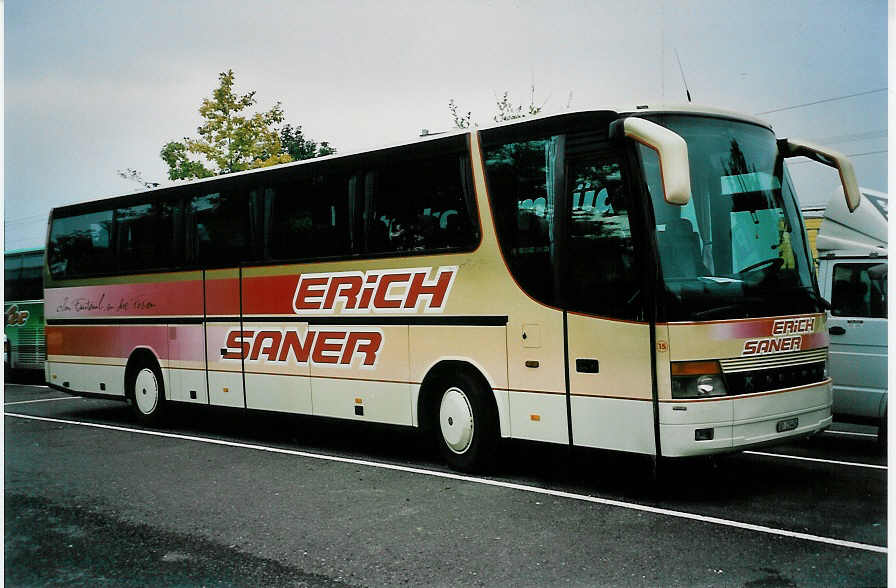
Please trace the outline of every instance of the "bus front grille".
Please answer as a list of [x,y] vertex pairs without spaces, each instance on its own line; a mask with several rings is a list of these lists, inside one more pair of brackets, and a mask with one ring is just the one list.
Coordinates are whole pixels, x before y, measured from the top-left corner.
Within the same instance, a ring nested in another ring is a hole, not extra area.
[[737,372],[746,372],[791,366],[796,366],[818,362],[824,362],[827,357],[828,348],[822,348],[803,351],[724,359],[720,360],[722,371],[726,374]]
[[824,361],[806,364],[748,371],[741,371],[730,373],[723,373],[727,389],[729,395],[736,395],[749,394],[783,389],[819,383],[825,381],[824,370]]
[[18,340],[12,349],[14,358],[14,367],[22,369],[43,369],[46,358],[46,344],[44,330],[28,330],[19,333]]

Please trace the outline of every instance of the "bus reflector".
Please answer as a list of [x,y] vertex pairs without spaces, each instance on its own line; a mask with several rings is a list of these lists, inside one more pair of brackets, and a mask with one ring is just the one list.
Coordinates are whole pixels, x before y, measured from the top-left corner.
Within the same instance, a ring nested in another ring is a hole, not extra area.
[[223,390],[224,393],[228,393],[229,392],[229,388],[228,387],[224,387]]
[[355,398],[354,400],[355,404],[362,404],[363,402],[364,401],[360,398]]
[[710,360],[707,361],[672,362],[670,365],[672,376],[704,375],[721,374],[721,369],[718,360]]
[[535,422],[539,422],[540,420],[540,415],[536,414],[531,414],[530,416],[530,420]]

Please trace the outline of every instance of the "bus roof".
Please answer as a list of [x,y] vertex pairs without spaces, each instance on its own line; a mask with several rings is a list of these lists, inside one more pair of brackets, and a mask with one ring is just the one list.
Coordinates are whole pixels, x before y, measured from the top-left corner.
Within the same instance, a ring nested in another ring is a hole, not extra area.
[[126,200],[142,198],[149,194],[190,186],[258,173],[350,157],[395,148],[419,144],[482,130],[529,123],[535,121],[594,113],[613,117],[652,114],[686,114],[740,121],[762,126],[771,130],[771,126],[766,122],[752,116],[707,106],[688,105],[661,105],[653,107],[642,105],[631,107],[601,110],[595,108],[571,110],[559,113],[532,116],[480,126],[429,133],[409,140],[341,153],[237,172],[162,186],[141,191],[116,195],[54,207],[50,213],[116,199]]

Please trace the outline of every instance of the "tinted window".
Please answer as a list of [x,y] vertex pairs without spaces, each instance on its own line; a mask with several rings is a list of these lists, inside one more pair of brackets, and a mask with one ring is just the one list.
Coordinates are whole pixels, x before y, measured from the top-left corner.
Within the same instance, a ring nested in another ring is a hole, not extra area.
[[237,266],[239,262],[252,257],[249,208],[245,194],[233,192],[216,192],[190,198],[187,206],[188,226],[187,240],[190,262],[206,267]]
[[834,266],[832,291],[831,296],[831,313],[836,316],[880,318],[887,318],[887,264],[841,263]]
[[471,247],[479,240],[471,212],[472,195],[469,186],[469,170],[462,156],[451,154],[415,160],[402,160],[378,166],[365,175],[363,188],[365,211],[364,218],[366,229],[365,251],[372,253],[389,253],[422,252]]
[[485,150],[485,157],[494,219],[503,253],[513,275],[522,288],[535,298],[549,304],[557,304],[555,293],[554,261],[557,240],[555,216],[554,174],[562,146],[562,135],[539,140],[509,143]]
[[116,268],[112,234],[114,225],[113,214],[111,210],[53,219],[48,251],[48,261],[51,273],[54,278],[68,278],[113,272]]
[[5,283],[4,298],[7,300],[17,300],[21,298],[13,296],[13,289],[21,274],[22,262],[22,255],[7,255],[4,259]]
[[43,251],[29,253],[16,254],[5,257],[5,289],[4,296],[6,301],[29,300],[43,299],[43,282],[42,278],[43,260]]
[[264,207],[265,259],[283,260],[338,256],[348,254],[351,250],[349,223],[349,202],[348,179],[344,177],[316,175],[312,177],[289,180],[262,190]]
[[176,255],[178,239],[175,230],[175,204],[163,203],[141,204],[116,210],[116,229],[118,244],[118,267],[122,272],[174,267],[180,261]]
[[509,127],[483,132],[485,163],[494,220],[503,255],[517,283],[531,296],[547,304],[593,315],[643,321],[642,301],[639,296],[642,273],[637,266],[629,218],[629,197],[622,172],[621,157],[613,150],[599,120],[570,120],[568,126],[545,129],[525,124],[517,129]]
[[571,310],[618,318],[642,319],[640,299],[641,275],[637,266],[628,213],[628,197],[623,180],[619,161],[611,157],[590,155],[567,162],[567,188],[569,192],[568,241],[568,275],[564,278],[566,306]]

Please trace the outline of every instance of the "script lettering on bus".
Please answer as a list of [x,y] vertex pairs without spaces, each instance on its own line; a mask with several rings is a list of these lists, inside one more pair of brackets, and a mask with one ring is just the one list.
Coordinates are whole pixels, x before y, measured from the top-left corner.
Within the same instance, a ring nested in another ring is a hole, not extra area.
[[746,356],[793,351],[799,351],[802,347],[803,335],[815,333],[816,317],[798,317],[796,318],[777,319],[773,322],[770,337],[746,340],[741,356]]
[[365,272],[346,272],[312,273],[300,275],[294,297],[293,307],[297,314],[350,314],[375,312],[390,313],[416,313],[421,309],[425,312],[442,312],[457,274],[457,266],[441,266],[436,269],[430,268],[416,268],[389,270],[372,270]]
[[96,298],[81,297],[73,298],[66,296],[56,308],[56,312],[74,312],[78,313],[95,311],[99,312],[116,313],[121,313],[133,310],[149,310],[155,307],[155,303],[144,295],[138,295],[130,299],[120,298],[118,302],[110,302],[106,300],[106,293],[104,292]]
[[285,364],[291,361],[300,364],[325,365],[349,367],[355,357],[359,358],[359,368],[375,368],[383,340],[382,331],[374,328],[354,329],[338,329],[330,327],[324,330],[309,328],[302,332],[296,329],[243,330],[234,328],[227,333],[226,348],[221,350],[222,360],[232,360],[250,362],[266,362]]

